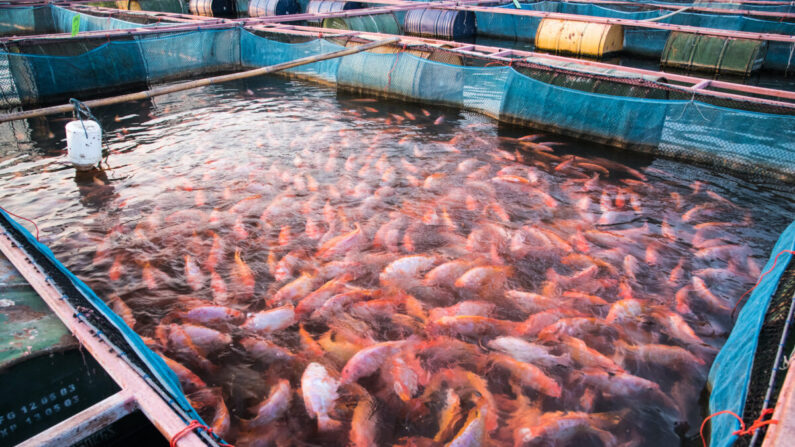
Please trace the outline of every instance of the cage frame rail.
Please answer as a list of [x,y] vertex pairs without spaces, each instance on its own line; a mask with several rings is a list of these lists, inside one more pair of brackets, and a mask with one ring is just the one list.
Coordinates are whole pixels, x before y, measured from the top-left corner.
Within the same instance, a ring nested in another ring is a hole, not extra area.
[[20,443],[15,447],[35,447],[47,445],[64,446],[85,439],[107,427],[117,421],[139,409],[138,401],[129,390],[122,390],[35,435]]
[[[58,285],[44,274],[44,268],[38,265],[22,245],[4,225],[0,223],[0,250],[9,260],[48,306],[121,389],[123,394],[116,396],[111,405],[104,401],[106,406],[115,407],[122,406],[113,414],[119,415],[130,408],[131,403],[127,402],[128,397],[134,399],[135,405],[168,440],[188,426],[189,420],[172,405],[151,379],[142,374],[113,343],[84,318],[79,317],[80,313],[65,299],[65,295]],[[183,436],[177,444],[181,447],[203,447],[208,445],[219,446],[205,433],[192,431]],[[48,430],[40,434],[45,434],[45,438],[38,438],[39,443],[33,445],[58,445],[51,441],[61,433],[56,430]],[[57,428],[73,431],[81,426],[79,418]],[[100,413],[106,407],[88,408]]]

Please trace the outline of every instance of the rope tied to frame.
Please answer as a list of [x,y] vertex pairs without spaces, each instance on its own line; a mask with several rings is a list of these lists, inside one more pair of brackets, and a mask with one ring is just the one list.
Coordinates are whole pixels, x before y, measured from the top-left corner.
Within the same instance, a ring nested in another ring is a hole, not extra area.
[[89,107],[82,102],[74,98],[70,98],[69,102],[73,105],[74,109],[73,111],[73,115],[75,118],[80,120],[87,139],[88,135],[85,126],[84,122],[84,118],[93,120],[97,123],[104,134],[104,130],[100,124],[98,119],[94,116]]
[[760,428],[769,425],[776,424],[780,421],[774,419],[764,420],[765,416],[773,414],[774,410],[773,408],[767,408],[761,412],[760,416],[749,426],[746,428],[744,421],[737,414],[730,410],[726,410],[720,411],[709,416],[703,421],[700,430],[700,434],[703,446],[703,447],[707,447],[703,432],[704,428],[709,420],[714,417],[723,414],[729,414],[735,417],[740,422],[740,428],[732,433],[732,435],[739,436],[751,435]]
[[[211,436],[215,435],[217,439],[217,435],[213,434],[213,429],[205,425],[196,420],[191,420],[190,423],[174,435],[169,442],[170,442],[170,447],[176,447],[179,440],[186,435],[196,429],[202,429]],[[219,445],[226,447],[235,447],[230,444],[219,442]]]

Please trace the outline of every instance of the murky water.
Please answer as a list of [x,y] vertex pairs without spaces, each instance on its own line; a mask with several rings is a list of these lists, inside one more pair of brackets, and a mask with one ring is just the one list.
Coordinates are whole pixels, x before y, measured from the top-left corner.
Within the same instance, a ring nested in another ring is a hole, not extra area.
[[440,445],[447,443],[518,445],[668,445],[694,442],[702,416],[699,399],[711,361],[731,328],[730,313],[736,299],[753,284],[778,235],[793,218],[792,187],[762,184],[684,164],[497,126],[492,119],[453,110],[374,101],[295,81],[273,78],[203,89],[94,111],[107,131],[110,155],[101,174],[76,176],[73,169],[61,166],[65,117],[4,126],[0,156],[0,205],[36,221],[59,259],[111,303],[154,349],[171,358],[184,386],[209,423],[238,445]]

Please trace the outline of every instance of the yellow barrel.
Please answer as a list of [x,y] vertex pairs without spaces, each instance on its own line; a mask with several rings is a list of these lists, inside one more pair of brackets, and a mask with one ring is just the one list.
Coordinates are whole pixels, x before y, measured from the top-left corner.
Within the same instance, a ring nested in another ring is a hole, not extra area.
[[139,2],[135,0],[118,0],[114,3],[116,3],[116,9],[127,10],[137,11],[141,11],[142,8]]
[[614,25],[544,18],[539,24],[535,39],[535,45],[538,49],[584,56],[600,57],[623,49],[623,28],[619,25]]

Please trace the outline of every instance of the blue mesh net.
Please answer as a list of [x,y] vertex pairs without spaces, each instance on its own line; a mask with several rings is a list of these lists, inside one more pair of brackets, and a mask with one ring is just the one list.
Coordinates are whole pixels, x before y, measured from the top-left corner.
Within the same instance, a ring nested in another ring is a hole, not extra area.
[[[304,43],[293,44],[283,43],[260,37],[246,31],[240,31],[240,59],[243,66],[250,67],[256,67],[272,65],[308,56],[342,50],[342,46],[323,40],[315,40]],[[318,77],[317,78],[332,83],[336,82],[336,72],[341,59],[332,59],[289,69],[288,72]]]
[[[709,405],[710,414],[729,409],[739,415],[743,414],[755,354],[758,342],[758,335],[764,321],[771,298],[776,291],[781,277],[792,257],[789,253],[782,253],[773,267],[775,258],[782,250],[795,250],[795,222],[783,232],[771,253],[771,257],[762,271],[767,272],[772,269],[761,281],[751,294],[739,315],[736,323],[724,346],[718,354],[711,368],[708,379],[711,390]],[[739,427],[737,420],[729,415],[722,415],[711,419],[711,447],[730,447],[738,437],[733,434]]]
[[72,22],[75,16],[80,16],[78,32],[118,29],[126,29],[150,26],[156,26],[156,24],[149,25],[130,22],[109,17],[102,17],[73,11],[53,5],[48,6],[26,7],[0,9],[0,35],[46,34],[53,33],[70,33],[72,29]]
[[199,74],[233,69],[239,67],[239,29],[231,29],[183,33],[165,36],[144,38],[128,41],[113,41],[76,56],[47,56],[11,53],[0,53],[0,59],[7,59],[9,70],[15,81],[15,92],[7,85],[0,83],[0,97],[17,95],[21,104],[32,104],[44,99],[59,99],[70,96],[129,87],[156,81],[180,78]]
[[138,46],[145,65],[146,81],[159,81],[234,69],[240,66],[240,46],[239,29],[201,31],[184,33],[153,38],[146,38],[131,42],[118,42],[120,46]]
[[[759,33],[769,33],[787,35],[795,35],[795,23],[781,21],[763,20],[740,15],[695,13],[683,12],[661,20],[658,22],[679,25]],[[533,41],[541,18],[486,12],[476,12],[478,35],[498,38]],[[584,4],[547,1],[521,5],[522,9],[561,13],[636,20],[646,20],[671,13],[667,10],[644,11],[627,11],[590,4]],[[628,53],[647,57],[658,58],[661,54],[669,34],[667,30],[635,28],[625,28],[624,50]],[[792,61],[795,43],[777,42],[770,42],[763,68],[780,71],[789,69]],[[515,9],[514,5],[507,5],[502,8]]]
[[0,34],[4,35],[21,34],[29,34],[37,31],[37,16],[40,17],[44,13],[48,12],[50,6],[34,7],[6,8],[0,9]]
[[110,17],[99,17],[73,11],[56,6],[51,6],[51,11],[54,30],[55,33],[68,33],[72,31],[72,22],[74,17],[80,15],[79,24],[79,32],[119,29],[126,29],[144,27],[152,25],[140,24],[121,20]]
[[[361,53],[293,68],[290,72],[348,88],[373,92],[404,99],[445,104],[477,111],[507,122],[517,122],[623,147],[631,147],[675,157],[704,161],[717,165],[795,178],[795,117],[724,108],[696,101],[646,99],[615,94],[599,94],[553,85],[528,77],[508,67],[467,67],[430,61],[407,53],[389,54]],[[27,104],[49,97],[77,96],[81,93],[227,70],[269,65],[342,49],[339,45],[323,40],[292,44],[273,41],[239,29],[201,31],[109,43],[76,57],[58,57],[0,53],[0,71],[5,57],[19,95]]]

